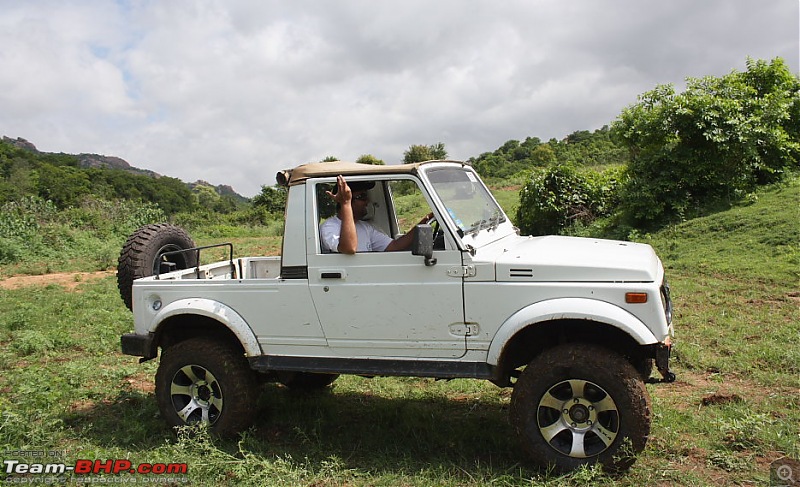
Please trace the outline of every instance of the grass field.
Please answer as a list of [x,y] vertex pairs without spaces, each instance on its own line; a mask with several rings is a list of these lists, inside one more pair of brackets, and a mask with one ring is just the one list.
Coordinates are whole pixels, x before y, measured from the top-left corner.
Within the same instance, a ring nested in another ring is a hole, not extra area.
[[[662,256],[672,287],[676,310],[675,384],[649,385],[655,419],[649,444],[633,468],[621,477],[609,477],[592,468],[559,477],[532,469],[519,450],[506,417],[511,392],[483,382],[465,380],[439,381],[427,379],[341,377],[329,391],[305,396],[275,385],[264,386],[257,423],[236,441],[213,441],[202,431],[173,433],[160,418],[153,393],[154,360],[143,364],[119,352],[119,336],[132,328],[132,317],[119,298],[113,273],[46,275],[26,280],[14,276],[27,270],[96,271],[96,263],[26,263],[27,267],[3,268],[0,294],[0,459],[32,463],[32,452],[44,452],[48,461],[71,463],[78,459],[127,459],[134,463],[188,463],[188,475],[173,478],[173,485],[337,485],[622,485],[768,485],[771,462],[784,456],[800,457],[800,182],[796,181],[761,193],[756,203],[683,224],[643,238]],[[279,253],[281,238],[248,235],[232,238],[239,255]],[[498,198],[511,214],[515,202],[514,189],[498,191]],[[125,479],[169,481],[171,476],[123,475]],[[198,243],[226,240],[204,235]]]

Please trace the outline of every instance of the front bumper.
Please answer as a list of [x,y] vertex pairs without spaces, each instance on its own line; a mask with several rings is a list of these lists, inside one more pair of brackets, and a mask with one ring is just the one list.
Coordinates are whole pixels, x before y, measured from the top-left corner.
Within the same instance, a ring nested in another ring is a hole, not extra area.
[[142,357],[142,361],[151,359],[157,357],[157,348],[154,335],[150,333],[146,335],[141,335],[133,333],[123,334],[121,338],[121,349],[123,354]]

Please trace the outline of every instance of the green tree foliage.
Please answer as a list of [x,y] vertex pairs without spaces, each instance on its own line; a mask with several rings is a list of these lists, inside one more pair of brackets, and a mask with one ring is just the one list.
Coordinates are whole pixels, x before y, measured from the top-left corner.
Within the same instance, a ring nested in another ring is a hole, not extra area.
[[0,139],[0,204],[9,201],[16,201],[27,195],[36,194],[38,185],[38,176],[35,172],[35,155],[29,151],[16,147]]
[[528,137],[523,141],[509,140],[493,152],[486,152],[475,158],[471,158],[467,161],[485,178],[509,178],[524,171],[551,166],[557,164],[569,164],[579,166],[601,166],[628,163],[628,153],[625,146],[612,138],[610,128],[606,126],[593,132],[578,131],[571,134],[562,140],[552,139],[546,143],[535,137]]
[[203,184],[197,184],[192,190],[192,192],[196,198],[198,206],[209,210],[214,209],[220,201],[221,198],[214,188]]
[[53,202],[60,208],[74,206],[84,197],[92,192],[92,184],[86,171],[70,166],[56,166],[48,164],[40,164],[38,171],[38,195]]
[[692,217],[715,205],[733,202],[754,190],[756,186],[778,180],[786,170],[797,167],[800,156],[800,78],[790,72],[784,61],[778,58],[770,62],[748,59],[746,72],[734,72],[721,77],[688,78],[686,91],[677,94],[671,85],[661,85],[639,97],[639,102],[625,109],[613,125],[613,130],[630,151],[629,180],[622,193],[622,208],[635,226],[650,226]]
[[277,186],[271,187],[266,185],[262,185],[261,192],[252,199],[252,204],[254,208],[258,208],[274,215],[283,215],[285,211],[287,192],[286,188],[282,186]]
[[430,160],[443,160],[447,159],[448,155],[444,144],[440,142],[432,145],[412,145],[404,153],[403,163],[406,164],[422,162]]
[[587,225],[599,218],[609,216],[616,206],[619,182],[622,175],[622,167],[612,167],[600,172],[590,169],[580,169],[570,165],[556,165],[549,168],[535,171],[528,182],[520,192],[520,203],[517,210],[516,223],[523,234],[534,235],[543,235],[563,233],[567,229],[576,225]]
[[384,161],[379,159],[372,155],[368,154],[364,154],[359,157],[356,161],[356,163],[375,165],[385,165]]

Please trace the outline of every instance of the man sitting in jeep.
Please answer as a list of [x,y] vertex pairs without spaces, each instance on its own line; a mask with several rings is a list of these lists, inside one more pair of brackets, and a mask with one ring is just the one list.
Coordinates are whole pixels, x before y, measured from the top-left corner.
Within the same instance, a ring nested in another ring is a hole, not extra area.
[[[337,214],[323,222],[320,227],[321,238],[324,251],[351,254],[358,252],[383,251],[400,251],[409,249],[413,241],[414,229],[394,240],[363,219],[366,214],[369,201],[368,191],[374,187],[375,182],[355,182],[351,185],[347,183],[344,177],[340,175],[337,179],[337,185],[336,192],[325,191],[337,204]],[[426,223],[434,216],[431,212],[423,218],[419,223]]]

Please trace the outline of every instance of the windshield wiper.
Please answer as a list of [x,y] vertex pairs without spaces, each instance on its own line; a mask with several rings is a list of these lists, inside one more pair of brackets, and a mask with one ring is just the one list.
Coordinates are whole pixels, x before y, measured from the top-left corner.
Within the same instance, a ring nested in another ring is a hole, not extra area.
[[483,229],[495,230],[500,224],[506,221],[506,218],[501,211],[496,210],[491,217],[487,219],[483,219],[473,223],[469,230],[465,232],[466,235],[477,234]]

